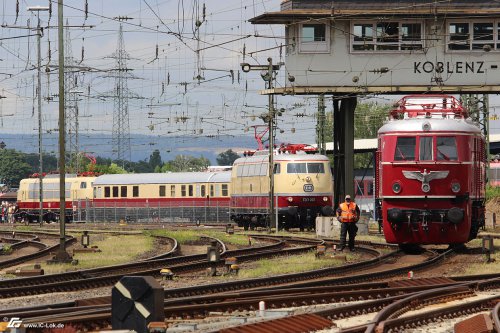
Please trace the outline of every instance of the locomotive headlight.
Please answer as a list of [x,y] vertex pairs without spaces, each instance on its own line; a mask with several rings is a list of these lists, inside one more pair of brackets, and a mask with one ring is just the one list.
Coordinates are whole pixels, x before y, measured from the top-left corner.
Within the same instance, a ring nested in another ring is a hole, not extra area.
[[451,188],[454,193],[458,193],[460,191],[461,187],[459,183],[458,182],[454,182],[451,184]]
[[288,196],[287,201],[291,203],[292,201],[293,203],[293,197],[289,197]]
[[393,183],[392,188],[394,193],[400,193],[402,188],[400,183],[396,181],[396,182]]
[[305,178],[306,182],[311,182],[311,178],[312,177],[308,176]]
[[328,201],[328,197],[324,196],[326,197],[323,197],[323,201],[326,202]]

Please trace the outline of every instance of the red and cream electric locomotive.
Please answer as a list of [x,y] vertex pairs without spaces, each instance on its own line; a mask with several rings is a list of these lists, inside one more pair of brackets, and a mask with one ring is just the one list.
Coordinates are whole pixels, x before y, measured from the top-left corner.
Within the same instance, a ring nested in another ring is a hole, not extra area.
[[390,115],[390,120],[379,129],[376,174],[376,200],[379,222],[382,226],[387,243],[398,243],[403,247],[416,244],[461,244],[475,238],[480,227],[484,225],[485,215],[485,163],[486,159],[485,140],[477,124],[469,119],[466,111],[454,97],[445,95],[413,95],[402,98]]

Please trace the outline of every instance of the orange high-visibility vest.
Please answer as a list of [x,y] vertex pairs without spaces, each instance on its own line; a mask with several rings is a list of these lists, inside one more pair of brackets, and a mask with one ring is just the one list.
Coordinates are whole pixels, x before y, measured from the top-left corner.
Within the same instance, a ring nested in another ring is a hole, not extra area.
[[341,213],[340,216],[340,221],[343,222],[356,222],[357,218],[356,209],[356,203],[352,202],[348,204],[345,202],[340,204]]

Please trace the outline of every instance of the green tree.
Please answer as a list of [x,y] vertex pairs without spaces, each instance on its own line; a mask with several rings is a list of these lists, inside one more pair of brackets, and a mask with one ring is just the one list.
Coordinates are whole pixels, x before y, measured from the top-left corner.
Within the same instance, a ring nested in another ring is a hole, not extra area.
[[181,172],[202,171],[207,169],[211,162],[206,158],[202,157],[198,158],[186,155],[177,155],[174,160],[170,164],[173,172]]
[[231,149],[229,149],[224,152],[220,153],[216,159],[219,166],[229,166],[233,164],[235,160],[239,158],[240,156]]
[[155,170],[157,166],[158,167],[162,168],[160,167],[163,165],[162,160],[160,153],[161,152],[158,149],[154,150],[150,156],[149,160],[149,164],[151,168],[151,170]]
[[13,149],[0,149],[0,181],[5,184],[15,187],[18,186],[21,179],[25,178],[31,174],[31,167],[26,161],[25,154],[24,154]]
[[[378,130],[383,124],[385,120],[388,117],[391,106],[389,105],[380,105],[375,102],[370,102],[366,103],[358,103],[355,111],[354,128],[354,135],[355,139],[368,139],[377,137]],[[363,153],[354,155],[354,168],[366,168],[372,157],[372,153]],[[326,135],[327,141],[333,141],[333,134],[331,129],[333,128],[333,112],[328,112],[326,119],[326,128],[329,129]]]
[[[49,154],[45,154],[45,153],[41,156],[43,156],[43,171],[45,172],[49,172],[58,170],[58,161],[56,156]],[[25,154],[25,159],[27,164],[28,163],[31,167],[31,172],[34,173],[38,173],[39,171],[39,155],[36,153],[28,153],[30,154]]]

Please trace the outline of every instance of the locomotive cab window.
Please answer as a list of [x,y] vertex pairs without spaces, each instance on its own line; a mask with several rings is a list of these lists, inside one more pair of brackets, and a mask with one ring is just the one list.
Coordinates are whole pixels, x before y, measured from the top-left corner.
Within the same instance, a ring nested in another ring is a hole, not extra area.
[[428,161],[433,160],[433,138],[431,137],[420,137],[419,140],[419,160],[424,161]]
[[325,173],[324,163],[307,163],[307,167],[308,173]]
[[437,149],[437,159],[443,161],[450,161],[450,160],[454,161],[458,160],[456,141],[455,137],[437,137],[436,143]]
[[289,163],[287,166],[287,172],[288,174],[299,173],[306,173],[306,163]]
[[395,161],[414,161],[415,159],[416,137],[398,137],[397,140],[394,158]]

